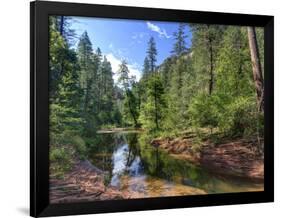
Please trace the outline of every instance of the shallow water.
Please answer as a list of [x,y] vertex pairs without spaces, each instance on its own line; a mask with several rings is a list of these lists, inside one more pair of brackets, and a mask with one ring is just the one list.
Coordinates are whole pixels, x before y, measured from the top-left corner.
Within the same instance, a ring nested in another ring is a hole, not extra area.
[[108,172],[108,185],[116,187],[121,190],[130,191],[134,195],[131,197],[146,197],[169,196],[189,195],[193,194],[220,193],[255,191],[259,191],[263,190],[263,184],[243,179],[225,177],[220,175],[216,175],[207,171],[207,170],[194,165],[185,161],[176,159],[145,142],[145,137],[144,133],[106,133],[97,135],[99,142],[97,147],[93,148],[90,157],[92,164],[103,170]]

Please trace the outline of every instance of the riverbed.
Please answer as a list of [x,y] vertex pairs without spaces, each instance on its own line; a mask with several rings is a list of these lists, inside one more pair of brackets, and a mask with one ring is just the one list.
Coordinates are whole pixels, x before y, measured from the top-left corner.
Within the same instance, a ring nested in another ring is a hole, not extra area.
[[208,170],[184,160],[180,160],[175,158],[158,148],[152,146],[146,142],[144,133],[132,132],[121,132],[123,131],[113,132],[108,132],[102,132],[97,136],[99,141],[98,146],[96,146],[90,151],[89,160],[92,164],[106,173],[106,185],[117,189],[121,191],[127,191],[134,194],[133,198],[175,196],[201,194],[224,193],[255,191],[263,191],[263,183],[246,179],[217,175],[213,172],[209,172]]

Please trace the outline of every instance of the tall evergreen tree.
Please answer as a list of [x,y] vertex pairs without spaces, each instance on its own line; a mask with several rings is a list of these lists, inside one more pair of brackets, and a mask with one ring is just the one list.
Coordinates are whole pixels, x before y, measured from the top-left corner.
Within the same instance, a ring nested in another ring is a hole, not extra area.
[[187,50],[186,45],[185,38],[186,40],[187,36],[184,31],[184,28],[186,24],[180,23],[177,32],[173,33],[175,41],[173,48],[172,53],[178,56],[182,54],[183,52]]
[[145,128],[152,131],[159,130],[164,127],[163,126],[166,106],[164,94],[164,89],[162,81],[160,75],[155,74],[154,76],[150,77],[146,87],[147,91],[147,97],[146,101],[142,104],[141,109],[140,120],[144,128]]
[[150,39],[148,43],[147,55],[148,63],[149,68],[148,68],[150,73],[155,73],[156,65],[157,57],[156,59],[157,53],[155,39],[152,37],[150,37]]
[[215,83],[215,71],[214,73],[215,65],[215,61],[217,58],[217,54],[223,35],[225,27],[220,25],[211,25],[193,24],[191,26],[193,37],[192,41],[193,59],[195,59],[194,64],[196,65],[195,68],[199,77],[201,77],[197,79],[201,80],[200,87],[197,87],[201,89],[206,89],[208,94],[211,95],[214,89]]
[[150,69],[150,65],[147,55],[144,60],[142,74],[143,72],[142,76],[143,74],[143,78],[145,78],[149,75]]
[[100,109],[99,114],[99,118],[100,118],[99,122],[102,124],[113,124],[113,117],[112,108],[116,109],[116,103],[114,100],[114,86],[113,75],[111,65],[109,61],[108,62],[106,57],[105,55],[101,64],[99,72],[100,72],[100,79],[99,96],[100,94],[99,101]]
[[[50,20],[50,89],[50,126],[52,134],[62,134],[66,130],[76,131],[80,131],[82,122],[80,115],[80,105],[81,91],[79,86],[78,73],[79,67],[75,51],[70,49],[68,44],[65,39],[60,33],[56,27],[55,23],[56,21],[56,17],[52,17]],[[61,66],[63,62],[63,70]]]
[[159,130],[161,127],[161,123],[163,119],[164,115],[163,111],[164,103],[164,89],[162,79],[160,75],[156,71],[157,50],[155,41],[153,37],[151,37],[148,43],[147,53],[147,57],[149,65],[149,71],[151,75],[149,76],[145,86],[146,92],[146,98],[143,103],[141,109],[141,115],[140,120],[144,126],[151,130]]
[[190,74],[189,66],[190,64],[189,58],[185,55],[177,58],[176,62],[172,66],[170,78],[169,88],[166,94],[168,101],[167,106],[168,104],[167,125],[165,125],[169,128],[178,129],[183,128],[185,120],[186,113],[188,103],[186,98],[187,94],[192,94],[190,93],[183,93],[188,90],[185,88],[191,85],[190,84],[195,81],[191,81],[187,74]]
[[85,121],[84,130],[85,128],[85,134],[89,135],[90,134],[95,131],[95,129],[97,126],[97,112],[95,107],[96,103],[94,100],[97,98],[95,88],[95,82],[97,72],[95,70],[93,60],[93,51],[91,42],[86,31],[81,35],[79,42],[77,50],[78,54],[78,58],[80,67],[80,85],[83,91],[83,99],[82,108],[83,114]]
[[138,103],[131,89],[132,87],[133,80],[129,75],[129,70],[127,64],[125,60],[123,60],[119,67],[118,73],[119,75],[118,81],[122,88],[125,94],[125,115],[129,115],[132,119],[135,127],[137,127],[139,126],[138,121]]
[[84,110],[85,112],[88,108],[90,99],[90,95],[92,87],[93,79],[92,69],[93,65],[92,59],[93,51],[91,42],[86,31],[81,36],[78,45],[78,58],[81,70],[81,74],[80,81],[82,90],[83,88],[84,94]]
[[72,17],[66,16],[60,15],[62,16],[54,16],[53,19],[54,17],[56,21],[55,24],[56,28],[60,34],[66,41],[69,45],[71,45],[73,44],[73,40],[76,36],[75,32],[71,27],[72,23],[74,22]]

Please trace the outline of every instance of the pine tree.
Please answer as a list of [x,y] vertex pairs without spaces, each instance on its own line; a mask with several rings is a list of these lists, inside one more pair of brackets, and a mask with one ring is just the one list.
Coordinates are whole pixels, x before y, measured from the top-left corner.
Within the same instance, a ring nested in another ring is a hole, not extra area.
[[149,78],[146,89],[147,94],[147,98],[145,102],[142,104],[141,109],[140,120],[144,128],[145,128],[152,131],[159,130],[163,127],[163,125],[165,114],[166,102],[165,104],[164,89],[163,84],[160,76],[156,74],[153,76]]
[[153,37],[151,37],[148,43],[147,55],[149,70],[149,76],[145,84],[146,94],[146,98],[143,102],[141,109],[141,115],[140,119],[143,125],[147,128],[151,130],[158,130],[161,128],[161,124],[164,116],[163,110],[164,112],[164,89],[162,79],[160,75],[156,71],[156,57],[157,53],[156,44]]
[[127,64],[125,60],[123,60],[119,67],[118,73],[119,75],[118,81],[122,88],[125,94],[125,104],[124,102],[125,108],[125,112],[124,114],[125,116],[129,114],[129,115],[132,119],[135,127],[139,127],[138,120],[138,103],[131,89],[132,87],[133,80],[130,76],[129,78],[129,70]]
[[99,113],[100,121],[101,124],[113,124],[113,119],[112,108],[115,108],[114,93],[114,84],[112,70],[110,62],[108,62],[106,56],[104,56],[103,60],[100,67],[100,74],[101,78],[100,79],[100,85],[99,89],[100,97],[99,102],[100,100],[100,109]]
[[145,57],[143,67],[142,73],[144,74],[142,74],[143,76],[141,77],[145,78],[149,75],[150,69],[150,65],[149,61],[147,57]]
[[155,41],[153,37],[150,37],[150,39],[148,43],[147,56],[148,61],[148,65],[149,73],[154,73],[156,68],[156,63],[157,59],[156,58],[157,54],[156,45]]
[[56,17],[50,17],[49,21],[50,23],[50,31],[49,35],[50,37],[49,44],[50,48],[49,52],[50,56],[50,74],[49,78],[50,90],[49,94],[50,96],[50,100],[56,99],[58,95],[58,87],[60,82],[63,75],[63,64],[65,61],[68,47],[66,42],[65,40],[60,34],[56,27]]
[[194,61],[195,66],[193,67],[196,69],[199,81],[202,81],[198,84],[200,89],[207,90],[207,94],[211,95],[214,89],[215,83],[215,71],[214,73],[215,65],[215,61],[217,58],[217,53],[220,46],[221,41],[225,27],[226,26],[217,25],[193,24],[191,26],[193,39],[192,37],[192,50],[193,54],[192,54]]
[[92,88],[93,81],[93,77],[91,71],[93,66],[92,57],[93,54],[92,45],[88,36],[87,32],[84,32],[81,36],[78,45],[78,57],[79,63],[81,70],[81,74],[80,81],[82,90],[83,88],[84,94],[84,111],[86,112],[88,108],[90,100],[90,95]]
[[167,94],[168,104],[167,124],[166,126],[167,128],[176,129],[174,128],[179,129],[183,128],[184,122],[186,122],[185,118],[186,114],[185,113],[188,105],[186,95],[192,93],[184,93],[184,91],[187,91],[185,87],[189,86],[189,84],[195,81],[190,81],[190,79],[187,74],[189,74],[188,68],[188,64],[190,64],[189,58],[186,56],[182,56],[177,58],[176,62],[172,65],[171,70],[170,80],[169,87]]
[[[50,124],[51,134],[61,134],[67,130],[79,132],[81,129],[80,127],[83,121],[80,116],[80,106],[81,90],[79,86],[78,73],[79,67],[75,51],[70,49],[66,39],[61,36],[55,25],[55,18],[53,17],[49,19],[51,24],[50,29]],[[63,69],[60,67],[63,62]]]
[[76,37],[76,35],[74,29],[71,28],[72,24],[74,21],[72,17],[68,16],[51,16],[50,19],[52,19],[54,22],[50,25],[54,25],[55,28],[59,33],[65,40],[66,42],[69,46],[73,45],[74,41],[74,40]]
[[216,79],[216,86],[217,92],[221,92],[227,94],[231,98],[241,95],[249,95],[253,90],[253,84],[248,82],[251,81],[250,73],[251,69],[249,63],[250,61],[249,50],[247,41],[246,28],[236,27],[229,26],[225,31],[222,41],[220,49],[218,51],[218,57],[215,70],[217,72]]
[[178,56],[179,56],[184,52],[187,50],[185,40],[187,37],[184,32],[184,30],[185,24],[181,23],[180,22],[178,29],[178,31],[173,34],[174,36],[175,42],[173,47],[172,54],[174,54]]
[[97,74],[95,66],[93,60],[93,53],[92,44],[90,40],[86,31],[81,35],[78,45],[77,51],[78,55],[78,59],[80,67],[80,79],[79,77],[81,89],[83,90],[83,98],[82,96],[83,101],[82,106],[83,116],[85,120],[84,130],[86,135],[89,135],[95,132],[95,130],[97,127],[97,123],[96,98],[97,100],[96,91],[96,85],[95,87],[97,77],[96,74]]

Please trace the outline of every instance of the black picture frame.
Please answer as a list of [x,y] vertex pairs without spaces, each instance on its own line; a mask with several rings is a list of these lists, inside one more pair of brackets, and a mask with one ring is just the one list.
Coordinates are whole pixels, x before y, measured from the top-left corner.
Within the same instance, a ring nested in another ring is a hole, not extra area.
[[[274,129],[273,119],[274,117],[274,92],[274,32],[274,16],[269,16],[193,11],[117,6],[54,2],[36,1],[30,3],[30,115],[30,215],[35,217],[42,216],[51,216],[81,214],[145,210],[191,207],[268,202],[273,202],[274,198]],[[264,157],[264,191],[256,192],[216,194],[189,196],[139,199],[100,201],[83,203],[49,204],[49,110],[48,87],[48,15],[55,15],[114,18],[125,19],[137,19],[144,20],[190,22],[196,23],[238,25],[264,27],[265,34],[264,45],[265,58],[264,62],[265,76],[265,136],[264,140],[265,144]]]

